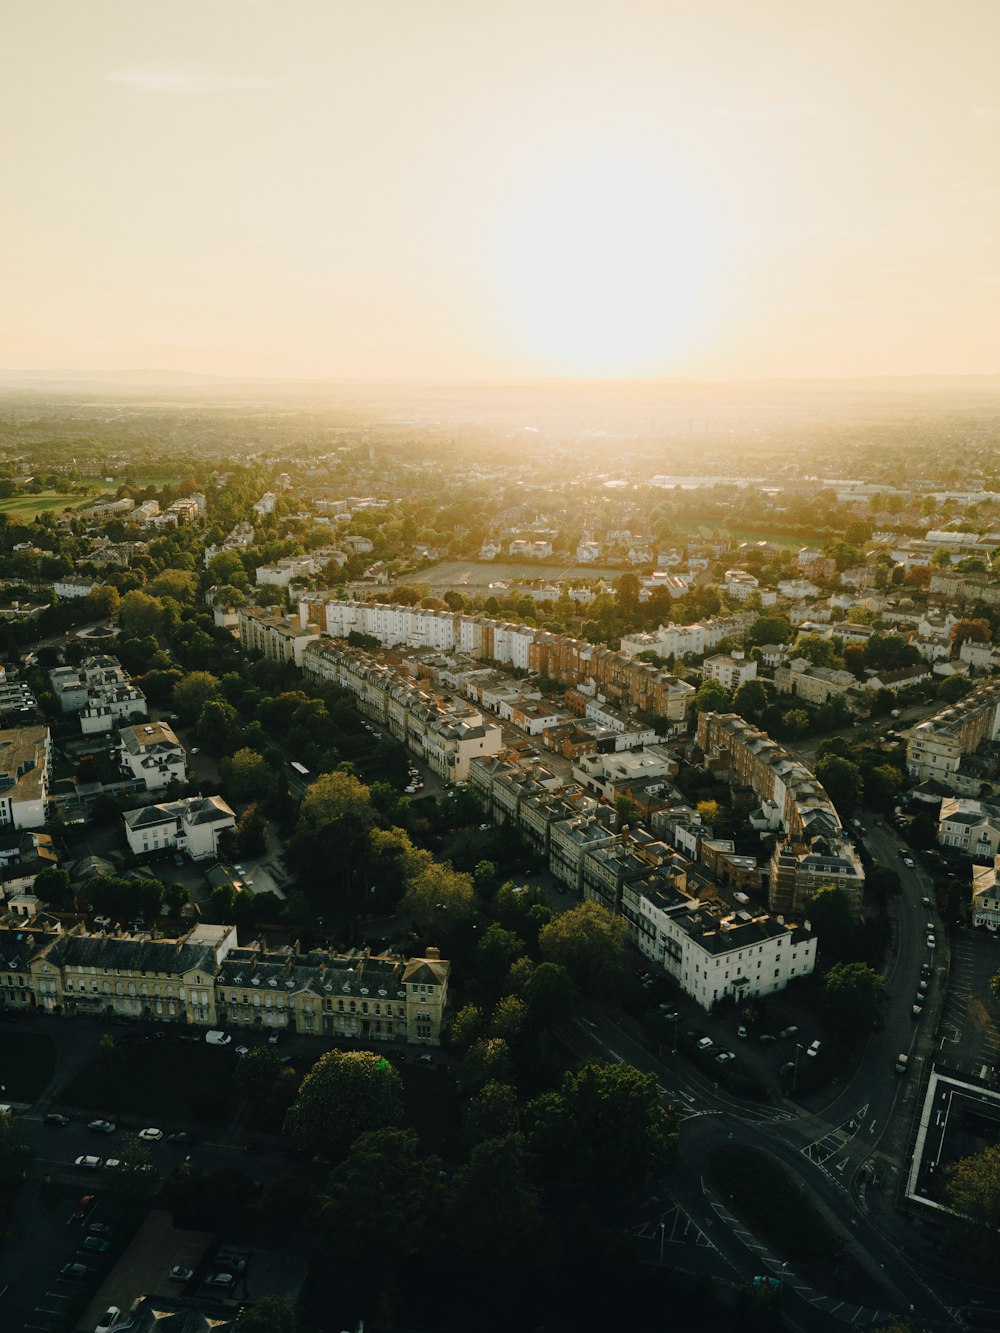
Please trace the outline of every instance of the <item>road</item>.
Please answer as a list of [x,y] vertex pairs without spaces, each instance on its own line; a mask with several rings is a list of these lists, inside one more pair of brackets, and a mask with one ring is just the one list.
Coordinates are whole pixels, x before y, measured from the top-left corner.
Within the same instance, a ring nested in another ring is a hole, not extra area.
[[[869,1037],[856,1068],[830,1091],[804,1099],[804,1104],[750,1105],[726,1094],[680,1056],[661,1062],[641,1041],[636,1023],[593,1005],[565,1024],[562,1036],[579,1054],[626,1061],[657,1076],[665,1100],[675,1107],[682,1121],[679,1160],[668,1181],[660,1181],[635,1229],[647,1246],[647,1258],[656,1263],[661,1242],[667,1263],[746,1282],[759,1272],[777,1272],[785,1287],[788,1313],[805,1329],[848,1322],[863,1325],[914,1310],[929,1327],[961,1327],[955,1312],[984,1295],[978,1288],[929,1274],[936,1267],[934,1250],[892,1205],[897,1172],[907,1155],[912,1117],[924,1066],[933,1056],[934,1028],[945,1000],[948,941],[939,928],[934,952],[926,947],[926,925],[941,924],[922,899],[932,898],[930,878],[919,867],[904,863],[910,852],[867,811],[863,839],[877,861],[899,873],[903,893],[889,904],[894,931],[886,973],[888,996],[882,1029]],[[863,1266],[871,1289],[880,1293],[879,1306],[861,1306],[835,1294],[817,1292],[788,1270],[728,1213],[726,1201],[711,1197],[703,1178],[704,1161],[722,1144],[742,1144],[768,1151],[802,1181],[830,1226],[850,1243],[852,1256]],[[933,976],[924,1018],[916,1022],[911,1014],[924,962],[932,964]],[[898,1053],[909,1053],[911,1069],[903,1079],[893,1072]],[[691,1227],[701,1239],[690,1244]]]

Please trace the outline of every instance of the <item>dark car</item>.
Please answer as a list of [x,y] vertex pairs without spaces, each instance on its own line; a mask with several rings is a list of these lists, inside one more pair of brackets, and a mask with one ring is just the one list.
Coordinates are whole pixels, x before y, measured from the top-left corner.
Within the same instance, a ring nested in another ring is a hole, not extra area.
[[82,1222],[91,1211],[96,1200],[94,1195],[90,1194],[82,1196],[72,1215],[73,1222]]
[[43,1123],[50,1126],[54,1126],[63,1127],[68,1126],[71,1122],[69,1117],[55,1112],[45,1114]]
[[68,1263],[61,1268],[60,1272],[60,1276],[65,1279],[80,1282],[85,1281],[93,1274],[94,1270],[82,1263]]
[[167,1135],[167,1142],[176,1144],[189,1145],[195,1143],[195,1136],[187,1131],[178,1131]]

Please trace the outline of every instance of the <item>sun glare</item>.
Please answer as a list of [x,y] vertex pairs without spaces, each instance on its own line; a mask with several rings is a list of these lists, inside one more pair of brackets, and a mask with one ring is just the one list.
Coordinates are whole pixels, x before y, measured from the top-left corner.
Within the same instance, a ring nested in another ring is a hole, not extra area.
[[672,361],[682,353],[701,321],[710,273],[711,233],[700,217],[694,201],[679,187],[664,164],[617,158],[563,166],[514,204],[505,222],[504,282],[507,307],[517,340],[543,372],[580,376],[611,376],[670,373]]

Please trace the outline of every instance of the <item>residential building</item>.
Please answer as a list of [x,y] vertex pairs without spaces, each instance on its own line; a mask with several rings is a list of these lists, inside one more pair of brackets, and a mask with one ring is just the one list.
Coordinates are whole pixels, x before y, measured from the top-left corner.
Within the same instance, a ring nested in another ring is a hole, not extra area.
[[788,694],[814,704],[823,704],[830,699],[858,687],[858,680],[851,672],[815,666],[805,658],[795,658],[785,666],[777,666],[774,672],[774,681],[777,691],[782,694]]
[[1000,806],[989,804],[984,801],[965,797],[945,797],[941,802],[938,820],[938,843],[958,850],[972,857],[981,859],[995,857],[1000,851]]
[[126,837],[131,850],[135,855],[167,849],[176,849],[188,853],[192,860],[201,860],[218,856],[219,835],[226,829],[235,828],[236,816],[226,802],[217,796],[195,796],[126,811],[123,815]]
[[972,870],[972,924],[976,927],[984,927],[996,936],[1000,929],[1000,856],[996,856],[992,864],[987,866],[973,865]]
[[28,829],[40,827],[45,822],[51,752],[50,732],[47,726],[31,726],[0,730],[0,828]]
[[233,948],[223,962],[215,979],[219,1022],[229,1027],[276,1032],[287,1030],[339,1040],[356,1039],[365,1042],[406,1042],[411,1045],[438,1046],[447,1005],[451,965],[432,947],[424,957],[371,956],[366,949],[338,955],[316,950],[304,956],[289,948],[277,951]]
[[757,677],[757,662],[748,658],[740,651],[735,651],[731,654],[722,654],[705,658],[702,668],[703,678],[716,680],[731,692],[747,681]]
[[907,772],[916,783],[932,780],[943,783],[955,794],[978,796],[983,781],[969,761],[982,744],[996,740],[1000,734],[1000,684],[987,683],[964,698],[911,729],[907,746]]
[[95,579],[80,577],[67,576],[53,583],[53,590],[57,597],[63,600],[71,600],[85,597],[101,586],[100,581]]
[[320,636],[318,627],[304,622],[296,615],[284,615],[276,608],[240,607],[238,611],[238,622],[241,645],[246,650],[259,652],[267,659],[283,663],[291,662],[302,668],[304,651],[312,643],[316,642]]
[[134,778],[144,780],[147,790],[154,791],[164,788],[172,781],[183,782],[186,778],[186,752],[170,726],[162,722],[154,722],[123,728],[118,731],[118,760],[122,770]]
[[867,676],[864,683],[866,688],[883,689],[897,694],[932,679],[932,674],[925,663],[890,671],[875,672]]

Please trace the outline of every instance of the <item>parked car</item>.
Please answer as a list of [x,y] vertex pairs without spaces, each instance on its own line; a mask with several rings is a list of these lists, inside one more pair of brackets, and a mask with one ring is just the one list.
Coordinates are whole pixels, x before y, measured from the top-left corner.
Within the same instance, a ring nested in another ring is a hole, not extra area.
[[795,1025],[790,1025],[781,1030],[780,1037],[784,1039],[793,1037],[798,1034],[799,1028]]
[[923,1010],[923,996],[918,996],[916,1001],[911,1008],[911,1016],[914,1020],[918,1020],[922,1016]]
[[809,1046],[806,1052],[807,1056],[815,1058],[818,1054],[821,1048],[821,1042],[819,1039],[815,1039]]
[[926,947],[931,950],[936,949],[936,936],[929,934],[926,940]]
[[121,1166],[121,1159],[108,1157],[105,1161],[104,1166],[105,1170],[118,1170]]
[[187,1131],[178,1131],[167,1135],[167,1141],[175,1144],[188,1145],[192,1144],[196,1141],[194,1135]]
[[88,1123],[88,1129],[94,1132],[98,1132],[104,1134],[111,1134],[115,1132],[117,1127],[114,1123],[102,1119],[98,1119]]
[[98,1156],[90,1155],[80,1155],[75,1160],[75,1166],[91,1169],[100,1169],[104,1164],[104,1159]]
[[904,856],[903,861],[904,865],[910,868],[914,868],[914,861],[909,856]]
[[735,1060],[735,1055],[728,1051],[722,1051],[714,1057],[716,1062],[721,1065],[725,1065]]
[[707,1036],[705,1036],[697,1041],[697,1049],[704,1051],[710,1050],[713,1046],[713,1040]]
[[73,1222],[82,1222],[94,1206],[97,1197],[92,1194],[82,1196],[72,1215]]
[[71,1122],[69,1117],[56,1112],[49,1112],[44,1117],[44,1124],[52,1126],[63,1127],[68,1126]]
[[760,1044],[769,1044],[775,1042],[776,1039],[774,1035],[770,1033],[763,1033],[759,1038]]
[[181,1266],[173,1266],[168,1275],[169,1281],[180,1283],[185,1283],[190,1282],[194,1275],[193,1271],[189,1268]]
[[232,1041],[232,1037],[228,1034],[219,1030],[210,1030],[205,1035],[206,1042],[211,1045],[222,1046],[229,1045]]
[[909,1064],[909,1056],[905,1053],[900,1053],[897,1057],[895,1064],[895,1074],[902,1075],[907,1072]]
[[87,1229],[88,1234],[102,1237],[107,1239],[112,1235],[112,1229],[108,1224],[97,1222],[89,1225]]
[[748,1029],[744,1024],[740,1024],[737,1029],[737,1036],[742,1039],[748,1038]]
[[115,1306],[111,1306],[106,1311],[94,1329],[94,1333],[109,1333],[118,1326],[124,1317],[120,1308]]
[[924,896],[921,901],[923,906],[926,908],[931,908],[932,904],[931,900],[928,896]]
[[85,1250],[102,1255],[107,1253],[110,1248],[110,1242],[104,1239],[96,1236],[89,1235],[84,1238],[82,1245]]
[[60,1276],[65,1279],[80,1282],[85,1281],[93,1274],[94,1270],[82,1263],[68,1263],[61,1268],[60,1272]]
[[236,1280],[236,1276],[232,1273],[225,1271],[221,1271],[212,1275],[207,1281],[205,1285],[210,1288],[230,1290],[235,1286]]
[[150,1142],[157,1142],[163,1139],[163,1131],[154,1127],[145,1128],[139,1132],[138,1136],[140,1140]]

